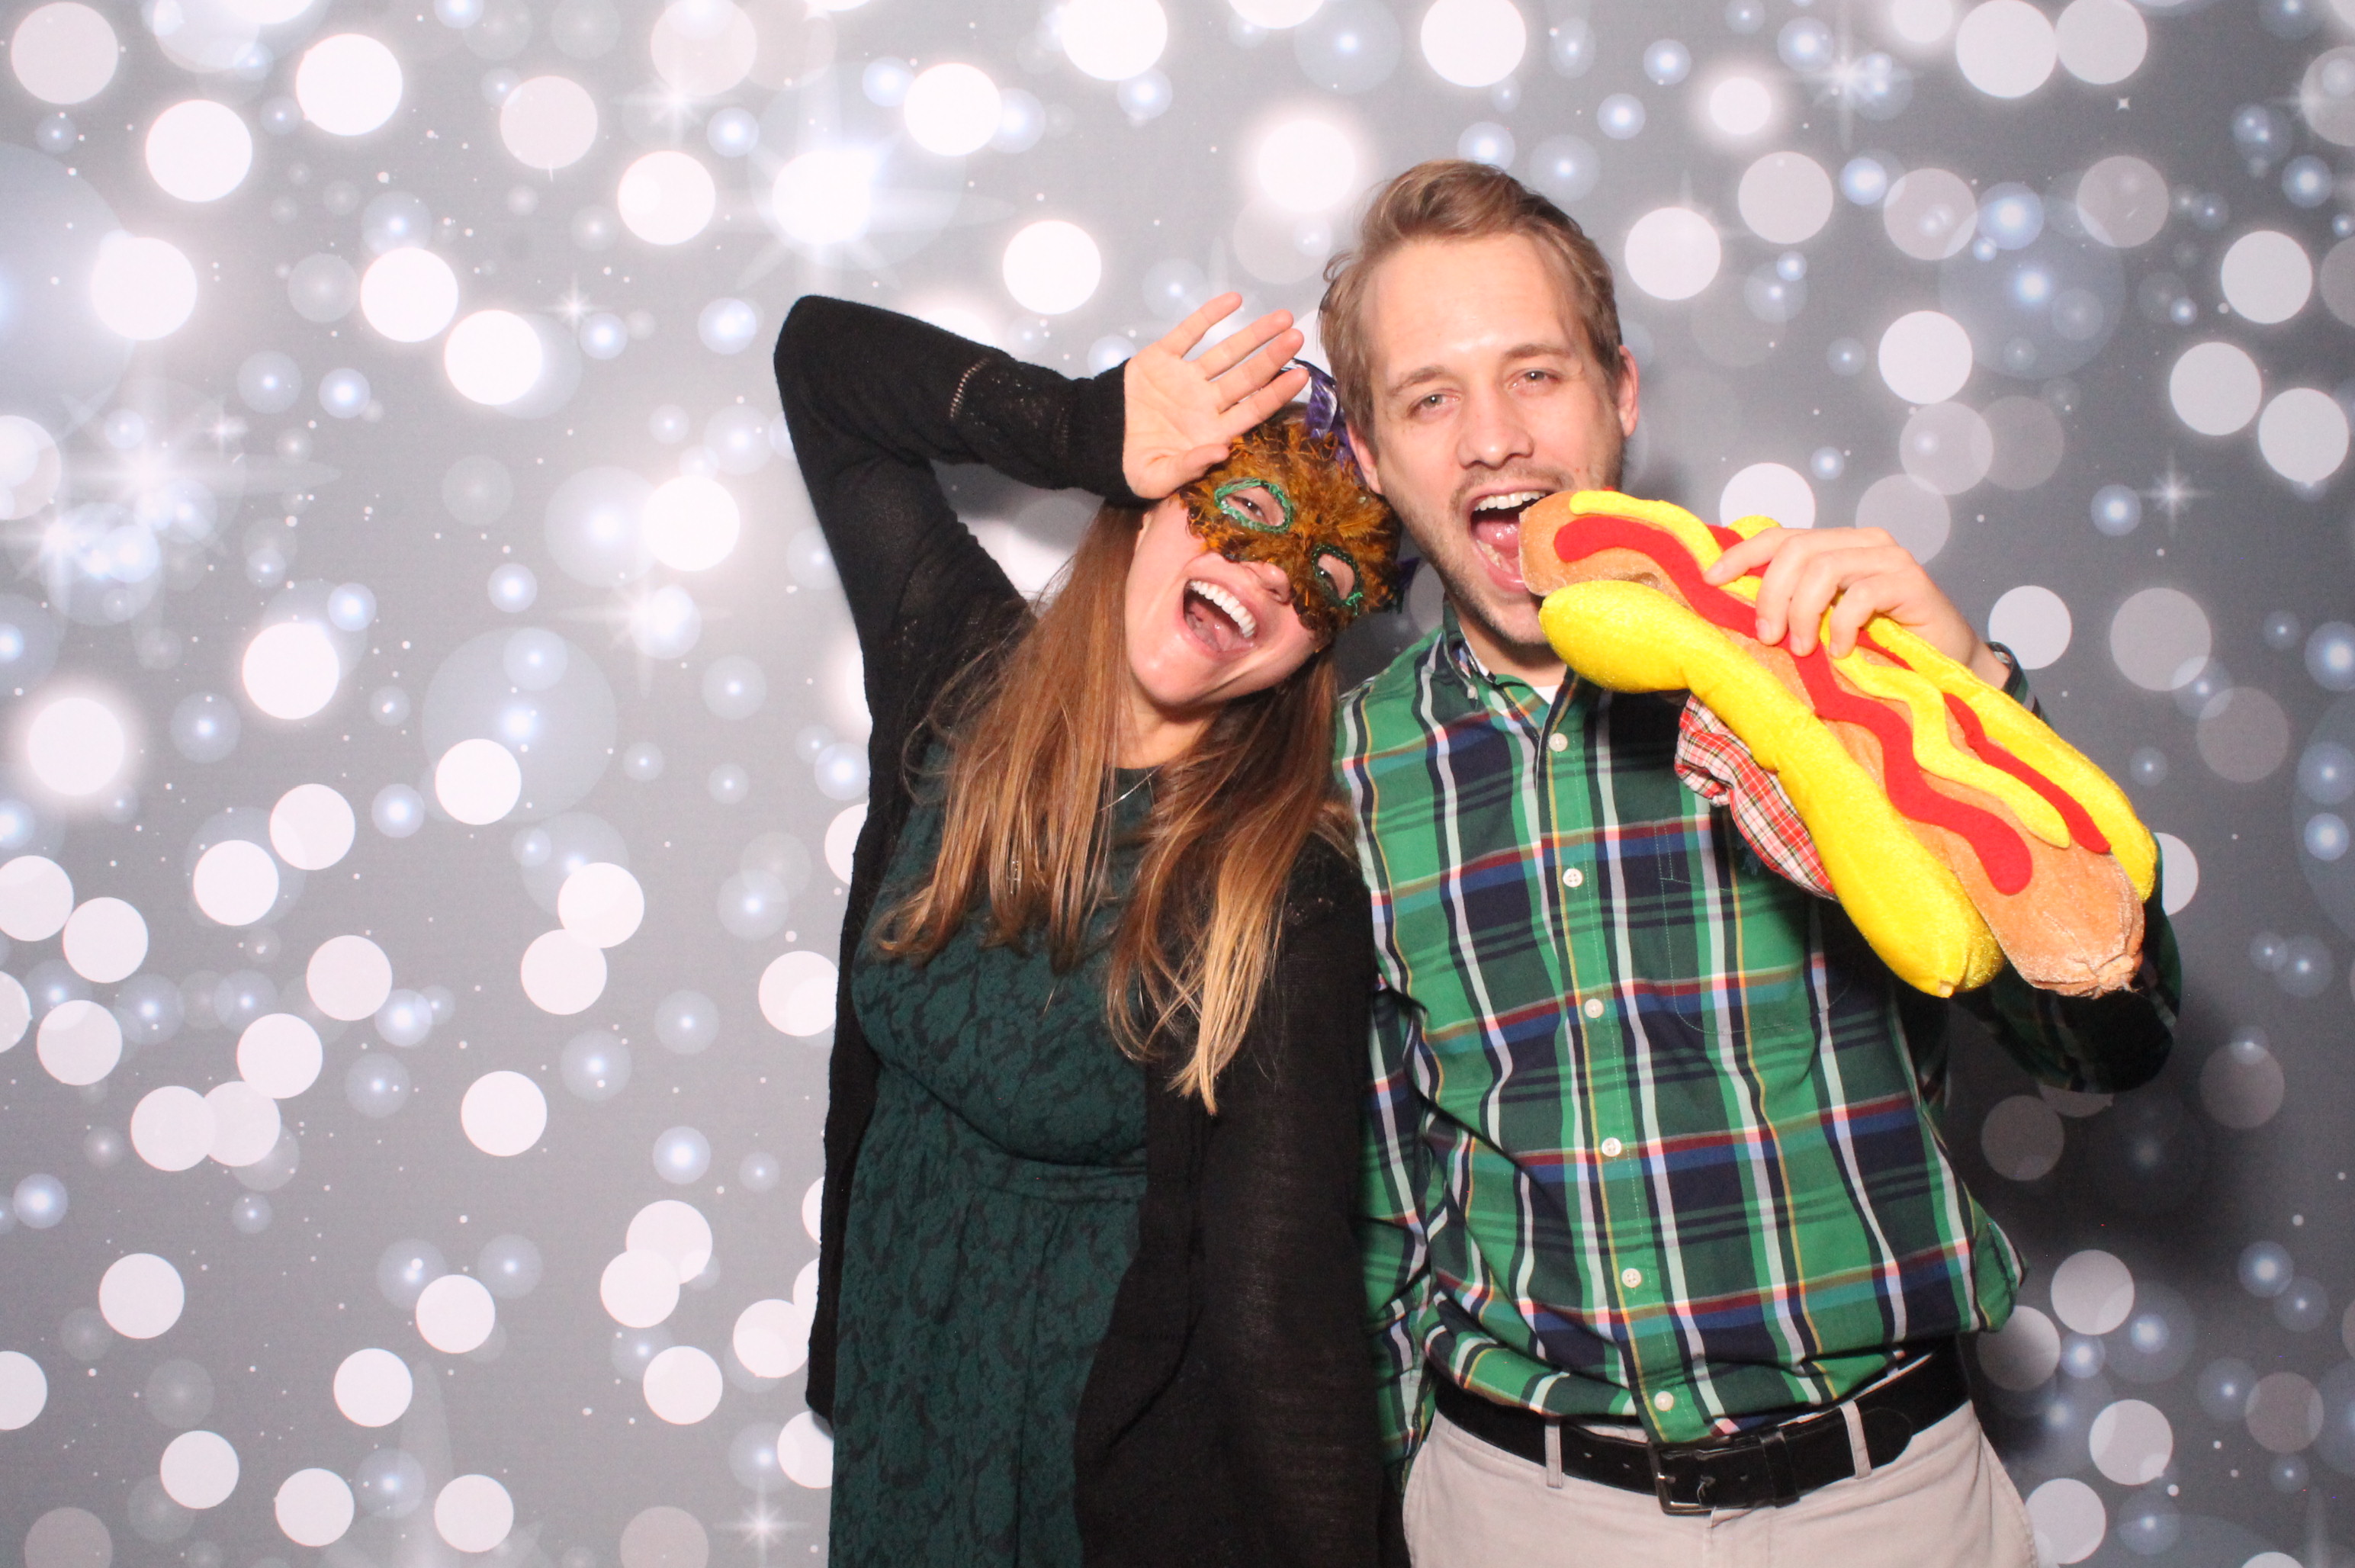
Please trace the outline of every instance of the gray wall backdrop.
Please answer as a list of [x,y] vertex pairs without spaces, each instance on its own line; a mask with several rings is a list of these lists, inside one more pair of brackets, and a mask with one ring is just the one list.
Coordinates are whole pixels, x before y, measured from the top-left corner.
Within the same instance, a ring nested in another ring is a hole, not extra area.
[[[2355,296],[2355,5],[2349,0],[1694,0],[1645,5],[1562,0],[65,0],[7,11],[0,131],[0,1558],[34,1567],[676,1568],[823,1559],[830,1445],[800,1404],[841,882],[865,788],[857,651],[778,421],[765,350],[794,296],[824,290],[904,307],[1077,374],[1108,366],[1221,287],[1304,313],[1365,188],[1416,158],[1459,154],[1508,165],[1579,214],[1617,262],[1646,402],[1630,485],[1704,513],[1888,526],[2029,666],[2057,724],[2128,784],[2164,844],[2191,1002],[2162,1081],[2118,1101],[2041,1093],[1981,1038],[1958,1040],[1947,1134],[1959,1164],[2034,1264],[2014,1326],[1980,1349],[1987,1415],[2054,1562],[2346,1563],[2355,1424],[2349,959],[2355,955],[2355,635],[2346,472]],[[954,474],[960,502],[1025,583],[1044,582],[1088,505]],[[1351,649],[1368,670],[1435,614],[1429,583]]]

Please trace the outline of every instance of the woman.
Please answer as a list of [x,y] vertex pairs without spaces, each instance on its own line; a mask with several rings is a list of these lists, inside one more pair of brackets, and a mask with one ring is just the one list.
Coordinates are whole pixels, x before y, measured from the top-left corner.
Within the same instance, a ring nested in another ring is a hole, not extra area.
[[[1367,906],[1329,778],[1334,630],[1391,592],[1391,519],[1294,419],[1263,421],[1302,386],[1288,315],[1269,315],[1190,362],[1184,357],[1240,300],[1220,298],[1119,369],[1076,382],[891,313],[819,297],[798,303],[780,336],[776,372],[796,453],[860,635],[873,731],[870,811],[855,856],[827,1118],[820,1298],[806,1398],[837,1434],[830,1557],[840,1564],[1372,1563],[1391,1539],[1381,1487],[1353,1223],[1372,963]],[[984,462],[1021,482],[1105,496],[1058,595],[1035,613],[950,510],[932,464]]]

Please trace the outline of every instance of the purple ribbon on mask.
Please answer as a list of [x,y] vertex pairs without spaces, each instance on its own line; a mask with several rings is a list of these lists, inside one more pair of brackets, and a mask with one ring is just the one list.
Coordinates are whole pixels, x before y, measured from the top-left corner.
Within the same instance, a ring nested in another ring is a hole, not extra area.
[[1345,416],[1338,401],[1337,386],[1329,372],[1311,362],[1295,358],[1292,363],[1307,373],[1309,383],[1304,422],[1310,436],[1334,441],[1337,454],[1352,475],[1363,482],[1364,477],[1349,441]]

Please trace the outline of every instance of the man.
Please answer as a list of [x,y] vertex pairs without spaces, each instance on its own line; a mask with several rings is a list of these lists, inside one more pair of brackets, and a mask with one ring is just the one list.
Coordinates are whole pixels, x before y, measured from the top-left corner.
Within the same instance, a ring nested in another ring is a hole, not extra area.
[[[1698,705],[1566,682],[1517,565],[1519,509],[1552,491],[1615,486],[1638,412],[1638,368],[1620,343],[1609,265],[1572,221],[1503,173],[1465,162],[1412,168],[1376,197],[1354,253],[1335,263],[1320,321],[1358,456],[1446,588],[1444,623],[1344,703],[1339,761],[1358,813],[1386,987],[1377,1008],[1367,1253],[1393,1463],[1412,1462],[1405,1520],[1417,1564],[2030,1564],[2035,1554],[2023,1508],[1970,1413],[1956,1340],[2007,1318],[2020,1273],[2015,1254],[1954,1173],[1936,1132],[1945,1006],[1897,985],[1835,905],[1766,867],[1806,872],[1804,830],[1774,831],[1775,785]],[[1772,530],[1728,552],[1712,581],[1764,564],[1757,635],[1806,653],[1828,608],[1835,656],[1871,613],[1886,613],[2018,698],[2025,687],[1903,549],[1876,530]],[[2155,901],[2136,989],[2090,1004],[2033,992],[2009,973],[1967,1002],[2038,1077],[2078,1090],[2124,1090],[2158,1070],[2173,1028],[2172,941]]]

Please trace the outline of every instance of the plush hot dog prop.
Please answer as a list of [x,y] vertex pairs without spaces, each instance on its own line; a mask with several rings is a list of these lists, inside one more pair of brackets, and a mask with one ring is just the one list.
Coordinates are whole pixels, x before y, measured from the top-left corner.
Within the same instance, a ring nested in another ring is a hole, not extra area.
[[2157,848],[2116,785],[2031,713],[1886,617],[1874,617],[1849,655],[1833,660],[1821,642],[1804,659],[1754,640],[1756,577],[1713,588],[1701,576],[1728,547],[1774,524],[1761,517],[1714,528],[1678,507],[1601,490],[1554,495],[1530,507],[1520,522],[1522,567],[1550,642],[1576,674],[1616,691],[1689,690],[1716,714],[1778,779],[1809,831],[1836,894],[1867,940],[1902,979],[1938,996],[1986,984],[2007,960],[2035,987],[2087,997],[2126,987],[2139,965],[2143,902],[2155,885]]

